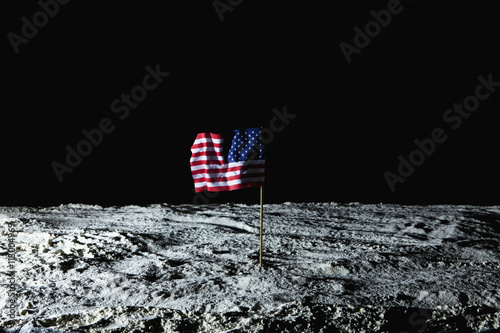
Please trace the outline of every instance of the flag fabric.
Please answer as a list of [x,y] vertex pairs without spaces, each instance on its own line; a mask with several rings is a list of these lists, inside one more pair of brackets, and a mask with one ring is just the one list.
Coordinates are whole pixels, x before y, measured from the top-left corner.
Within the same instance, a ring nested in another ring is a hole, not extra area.
[[228,191],[255,186],[263,186],[265,178],[265,161],[263,157],[263,149],[261,141],[261,128],[250,128],[242,130],[234,130],[234,136],[229,150],[226,156],[224,153],[224,139],[222,134],[202,133],[198,134],[194,143],[191,148],[192,154],[190,161],[191,169],[195,187],[195,192],[209,191],[213,192],[222,191]]

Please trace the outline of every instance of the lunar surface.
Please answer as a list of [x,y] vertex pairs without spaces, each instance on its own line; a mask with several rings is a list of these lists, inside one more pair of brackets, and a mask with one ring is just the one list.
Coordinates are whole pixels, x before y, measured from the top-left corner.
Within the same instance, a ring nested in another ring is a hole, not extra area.
[[[242,204],[184,205],[159,204],[147,206],[104,207],[91,205],[70,204],[46,208],[0,207],[1,281],[0,291],[1,325],[3,332],[381,332],[497,332],[500,327],[500,206],[405,206],[382,204],[285,203],[265,205],[264,238],[264,267],[259,269],[259,206]],[[16,261],[10,267],[7,254],[9,246],[15,247]],[[10,299],[16,300],[15,310],[8,309]],[[16,294],[9,294],[15,286]]]

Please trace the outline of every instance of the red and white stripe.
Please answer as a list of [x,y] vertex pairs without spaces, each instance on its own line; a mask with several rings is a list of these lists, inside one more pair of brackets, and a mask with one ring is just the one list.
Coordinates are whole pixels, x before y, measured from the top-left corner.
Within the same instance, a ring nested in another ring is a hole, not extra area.
[[225,163],[223,152],[223,136],[219,134],[207,133],[199,133],[191,149],[192,153],[190,161],[192,175],[194,180],[195,188],[195,192],[209,191],[213,192],[222,191],[229,191],[254,186],[260,186],[264,184],[265,176],[265,160],[253,160],[242,162]]

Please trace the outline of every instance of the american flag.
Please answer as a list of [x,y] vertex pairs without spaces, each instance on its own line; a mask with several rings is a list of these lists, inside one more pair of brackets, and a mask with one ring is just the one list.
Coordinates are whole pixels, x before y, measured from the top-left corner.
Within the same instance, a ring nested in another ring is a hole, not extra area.
[[194,143],[191,148],[192,154],[190,161],[192,175],[194,180],[195,188],[195,192],[209,191],[213,192],[222,191],[228,191],[255,186],[263,186],[265,178],[265,161],[263,157],[263,152],[261,140],[261,128],[251,128],[242,130],[234,130],[234,135],[231,146],[227,155],[224,154],[224,139],[222,134],[202,133],[198,134]]

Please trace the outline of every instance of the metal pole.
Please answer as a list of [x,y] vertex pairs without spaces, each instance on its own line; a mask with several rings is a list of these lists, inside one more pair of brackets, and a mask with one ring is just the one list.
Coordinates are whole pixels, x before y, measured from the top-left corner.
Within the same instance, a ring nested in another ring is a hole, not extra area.
[[260,186],[260,267],[263,267],[263,186]]

